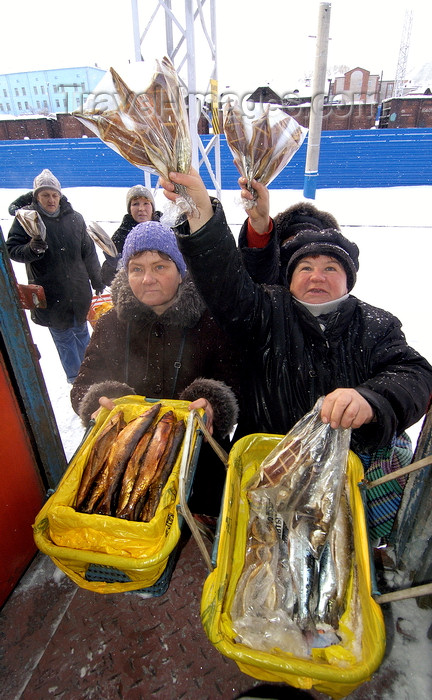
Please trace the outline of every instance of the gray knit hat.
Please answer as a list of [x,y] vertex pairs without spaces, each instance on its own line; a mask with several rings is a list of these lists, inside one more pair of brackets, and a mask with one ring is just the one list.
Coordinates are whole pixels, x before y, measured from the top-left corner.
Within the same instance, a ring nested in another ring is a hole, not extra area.
[[155,211],[155,203],[154,198],[150,190],[142,185],[138,184],[129,189],[126,195],[126,199],[127,211],[130,215],[130,206],[132,199],[138,198],[142,197],[145,198],[152,204],[153,212]]
[[186,274],[186,265],[178,247],[176,237],[172,230],[163,224],[157,221],[148,221],[137,224],[128,234],[125,241],[122,254],[122,264],[126,270],[131,257],[148,250],[162,252],[168,255],[176,265],[183,279]]
[[287,261],[286,275],[289,286],[296,265],[300,259],[308,255],[327,255],[332,256],[338,260],[342,265],[347,275],[347,287],[349,292],[353,288],[356,280],[356,274],[359,268],[359,250],[356,244],[345,238],[339,230],[331,229],[318,231],[314,230],[305,230],[300,232],[283,246]]
[[49,169],[44,169],[40,174],[35,177],[33,184],[33,195],[35,198],[40,191],[44,189],[52,189],[57,191],[61,196],[61,186],[59,181],[53,174]]

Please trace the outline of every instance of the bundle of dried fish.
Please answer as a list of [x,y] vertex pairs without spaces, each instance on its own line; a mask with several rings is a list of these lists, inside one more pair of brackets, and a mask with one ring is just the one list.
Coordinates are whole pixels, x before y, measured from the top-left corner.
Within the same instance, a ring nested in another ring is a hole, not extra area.
[[[288,163],[303,143],[307,130],[296,122],[293,118],[279,110],[273,110],[271,114],[268,107],[261,116],[251,122],[243,115],[237,105],[226,103],[224,111],[224,132],[226,136],[228,145],[234,157],[234,162],[241,175],[247,179],[247,186],[250,191],[254,192],[252,185],[253,178],[266,186],[275,178]],[[245,209],[254,206],[254,202],[244,202]]]
[[87,225],[86,229],[89,235],[96,244],[108,255],[112,257],[115,257],[119,254],[116,247],[112,240],[102,227],[96,222],[91,222]]
[[[139,94],[130,89],[116,71],[112,67],[110,71],[114,87],[119,97],[117,109],[110,109],[76,112],[75,116],[105,142],[129,162],[136,166],[167,179],[169,171],[189,172],[192,159],[192,152],[186,107],[176,71],[169,58],[164,57],[160,63],[156,61],[157,69],[148,88]],[[185,191],[179,188],[178,192],[183,195],[177,206],[191,210],[192,203]]]
[[45,241],[46,237],[46,227],[39,213],[35,210],[22,208],[15,211],[15,216],[28,235],[33,238],[40,238]]
[[96,440],[90,453],[81,481],[76,500],[76,509],[85,513],[94,513],[147,522],[154,517],[164,487],[173,468],[179,453],[185,431],[185,425],[183,420],[176,421],[174,411],[168,411],[158,420],[161,404],[157,403],[125,426],[122,412],[117,413],[107,424]]
[[[250,511],[244,568],[238,584],[231,611],[233,626],[242,642],[255,648],[268,650],[276,646],[304,657],[309,656],[312,647],[325,646],[339,642],[338,629],[340,618],[345,608],[348,581],[353,565],[352,527],[347,498],[344,491],[350,430],[333,430],[319,420],[320,400],[312,411],[299,422],[262,463],[260,473],[248,490]],[[269,621],[273,622],[264,633],[263,629]]]

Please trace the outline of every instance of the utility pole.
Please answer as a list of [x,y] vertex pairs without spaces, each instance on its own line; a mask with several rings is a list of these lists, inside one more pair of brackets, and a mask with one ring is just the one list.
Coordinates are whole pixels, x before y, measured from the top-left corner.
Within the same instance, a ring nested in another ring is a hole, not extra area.
[[[149,18],[148,0],[131,0],[132,8],[134,47],[136,61],[142,61],[147,40],[158,38],[159,58],[165,55],[169,57],[175,68],[180,81],[187,93],[189,124],[192,146],[192,165],[198,170],[202,164],[206,167],[219,199],[221,194],[220,139],[218,112],[218,98],[215,0],[186,0],[182,3],[178,0],[174,3],[170,0],[156,0],[155,8]],[[206,147],[198,134],[198,124],[201,114],[208,120],[211,137]],[[199,91],[197,85],[197,55],[199,55],[199,67],[206,70],[208,63],[207,84]],[[143,31],[140,30],[140,16],[147,14],[147,23]],[[212,106],[207,112],[204,108],[207,102]],[[173,3],[177,7],[175,12],[172,7]],[[164,21],[163,27],[160,22],[163,17]],[[210,157],[213,153],[213,166]]]
[[331,2],[321,2],[319,8],[319,14],[315,63],[312,92],[306,161],[304,187],[304,196],[311,199],[315,198],[319,158],[325,88],[330,20]]

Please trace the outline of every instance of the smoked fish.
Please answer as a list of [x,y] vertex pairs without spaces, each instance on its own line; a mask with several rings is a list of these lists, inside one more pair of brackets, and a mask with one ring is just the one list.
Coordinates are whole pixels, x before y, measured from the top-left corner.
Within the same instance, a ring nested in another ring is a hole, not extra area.
[[156,425],[154,422],[139,441],[128,462],[123,476],[119,495],[116,508],[116,517],[127,504],[140,468],[143,459],[147,450],[155,429]]
[[164,453],[169,436],[174,427],[175,417],[173,411],[167,411],[158,422],[142,463],[127,504],[116,516],[130,520],[137,519],[147,493],[148,488],[154,477],[157,471],[159,463]]
[[108,456],[106,464],[107,472],[107,486],[102,499],[95,510],[98,514],[107,515],[112,515],[112,505],[113,497],[122,478],[128,461],[131,455],[142,436],[148,429],[159,412],[161,407],[161,403],[156,403],[142,414],[129,422],[119,435],[117,439],[112,446]]
[[111,447],[120,432],[126,425],[122,411],[119,411],[111,418],[97,437],[94,443],[83,472],[75,503],[75,508],[79,511],[89,494],[95,479],[103,467]]
[[141,520],[148,523],[154,516],[161,497],[162,492],[169,477],[179,454],[186,428],[183,420],[179,420],[175,425],[170,435],[170,441],[164,454],[161,460],[161,464],[159,468],[156,477],[149,487],[148,498],[141,514]]

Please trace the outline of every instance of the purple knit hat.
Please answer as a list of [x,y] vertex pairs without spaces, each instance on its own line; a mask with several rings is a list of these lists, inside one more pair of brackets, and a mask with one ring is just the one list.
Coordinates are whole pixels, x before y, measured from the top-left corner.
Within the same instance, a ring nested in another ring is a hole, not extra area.
[[148,250],[153,250],[165,253],[171,258],[176,265],[183,279],[186,274],[186,265],[178,247],[176,237],[172,230],[163,224],[157,221],[148,221],[137,224],[128,234],[125,241],[122,254],[122,264],[127,271],[129,259],[133,256]]

